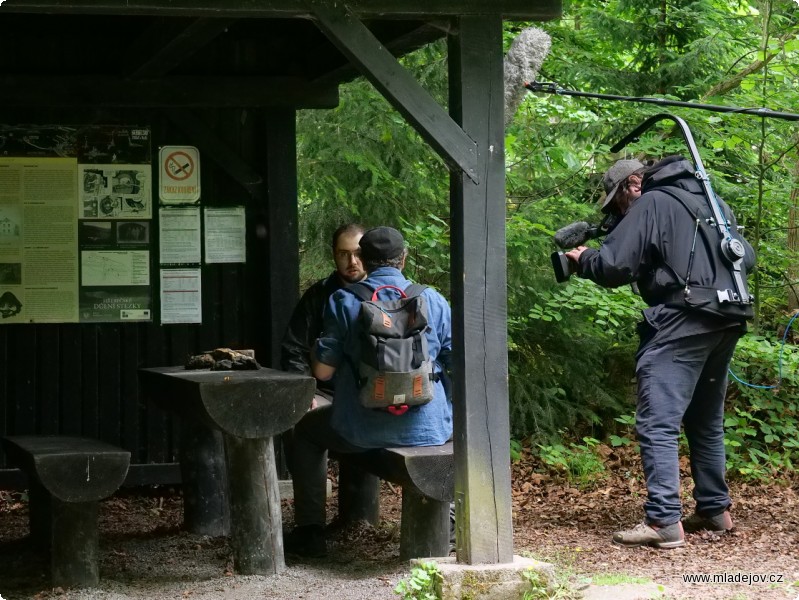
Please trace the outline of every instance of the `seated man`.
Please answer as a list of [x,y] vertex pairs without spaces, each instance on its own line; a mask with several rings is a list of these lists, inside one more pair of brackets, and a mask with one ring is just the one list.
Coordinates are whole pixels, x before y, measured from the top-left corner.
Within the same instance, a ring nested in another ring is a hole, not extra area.
[[[366,275],[360,259],[360,249],[358,244],[363,233],[363,228],[356,224],[348,224],[337,228],[332,237],[332,251],[335,269],[329,276],[316,282],[305,291],[293,312],[281,344],[281,368],[285,371],[311,375],[310,348],[320,336],[323,328],[323,309],[334,292],[348,285],[362,280]],[[314,399],[314,407],[331,399],[333,392],[333,381],[317,382],[317,392]]]
[[[293,468],[295,528],[285,539],[285,552],[302,556],[324,556],[326,552],[325,528],[326,478],[327,473],[326,452],[331,449],[339,453],[355,453],[383,447],[440,445],[446,442],[452,435],[452,405],[445,392],[441,374],[448,371],[451,352],[451,312],[447,301],[436,291],[427,287],[421,294],[427,305],[428,328],[425,333],[429,356],[434,363],[433,399],[429,403],[415,407],[397,416],[385,410],[364,407],[360,402],[357,367],[360,363],[360,344],[361,325],[358,319],[361,301],[355,294],[345,289],[335,292],[331,297],[325,310],[324,332],[315,346],[312,361],[313,373],[318,379],[329,380],[336,373],[336,386],[333,404],[310,412],[295,426]],[[394,228],[381,227],[366,231],[360,241],[361,257],[368,276],[363,282],[372,291],[381,286],[393,286],[405,290],[411,283],[401,274],[407,253],[402,235]],[[391,287],[378,291],[379,299],[399,298],[399,292]]]

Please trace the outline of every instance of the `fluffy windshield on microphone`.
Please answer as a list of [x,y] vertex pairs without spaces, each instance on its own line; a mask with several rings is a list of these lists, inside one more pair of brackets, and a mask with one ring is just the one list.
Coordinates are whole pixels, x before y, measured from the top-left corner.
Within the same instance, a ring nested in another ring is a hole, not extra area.
[[551,38],[547,33],[534,27],[530,27],[523,30],[513,41],[504,61],[504,99],[505,125],[511,122],[526,92],[525,83],[534,81],[551,47]]
[[573,248],[583,244],[594,237],[595,228],[586,222],[576,222],[559,229],[554,235],[554,240],[557,245],[562,248]]

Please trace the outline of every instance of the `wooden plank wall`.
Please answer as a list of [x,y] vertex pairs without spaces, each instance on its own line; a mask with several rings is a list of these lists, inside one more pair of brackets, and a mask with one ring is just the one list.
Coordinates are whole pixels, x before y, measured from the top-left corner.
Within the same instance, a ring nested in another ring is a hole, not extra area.
[[[266,196],[269,162],[264,158],[269,147],[294,148],[294,110],[265,113],[232,109],[193,114],[192,118],[199,128],[207,127],[246,162],[260,161],[262,168],[251,164],[264,178],[264,194],[258,201],[210,158],[191,133],[174,125],[165,114],[153,111],[105,114],[18,115],[17,123],[65,124],[110,123],[151,126],[153,141],[153,204],[156,208],[159,145],[196,145],[200,147],[203,206],[247,205],[247,264],[208,264],[202,267],[203,325],[160,325],[158,306],[158,218],[154,209],[152,232],[151,281],[156,310],[153,323],[65,324],[0,325],[0,435],[27,434],[68,434],[95,437],[132,451],[132,466],[128,484],[170,483],[176,481],[176,423],[167,415],[149,404],[139,391],[137,369],[143,367],[183,364],[187,356],[216,347],[253,348],[261,365],[273,365],[271,354],[297,296],[297,254],[296,223],[282,229],[295,238],[282,240],[290,248],[284,256],[275,256],[281,245],[270,245],[268,232],[280,229],[280,224],[269,224]],[[296,213],[296,164],[290,160],[278,161],[282,209],[276,214]],[[5,468],[5,458],[0,454],[0,488],[20,485],[19,473]],[[268,283],[283,279],[288,287],[272,295]],[[269,308],[284,303],[292,305],[278,312],[274,323]],[[281,136],[279,140],[264,138],[268,135]]]

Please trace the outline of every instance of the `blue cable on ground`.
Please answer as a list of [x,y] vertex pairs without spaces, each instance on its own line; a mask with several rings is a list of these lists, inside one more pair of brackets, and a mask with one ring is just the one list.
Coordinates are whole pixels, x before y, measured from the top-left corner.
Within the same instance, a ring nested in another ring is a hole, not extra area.
[[799,311],[797,311],[791,318],[788,323],[781,341],[778,363],[778,381],[775,385],[766,386],[753,384],[743,381],[734,374],[730,368],[729,374],[739,383],[745,386],[757,389],[773,389],[777,388],[781,385],[782,375],[782,365],[783,353],[788,333],[790,330],[794,320],[799,316]]

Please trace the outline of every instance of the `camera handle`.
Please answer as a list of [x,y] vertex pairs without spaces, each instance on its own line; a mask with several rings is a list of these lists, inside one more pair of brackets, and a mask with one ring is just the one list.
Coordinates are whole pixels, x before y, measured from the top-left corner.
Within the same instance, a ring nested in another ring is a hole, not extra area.
[[642,133],[650,128],[656,122],[667,119],[673,121],[679,128],[693,160],[695,169],[695,177],[701,182],[705,196],[713,218],[714,224],[721,238],[721,254],[726,259],[733,279],[735,290],[718,291],[720,302],[732,302],[746,304],[752,303],[753,298],[749,293],[744,279],[742,275],[742,267],[745,250],[743,243],[738,239],[732,236],[727,220],[711,187],[710,182],[688,125],[682,118],[666,113],[660,113],[650,117],[610,148],[610,153],[617,153],[632,141],[638,141]]

